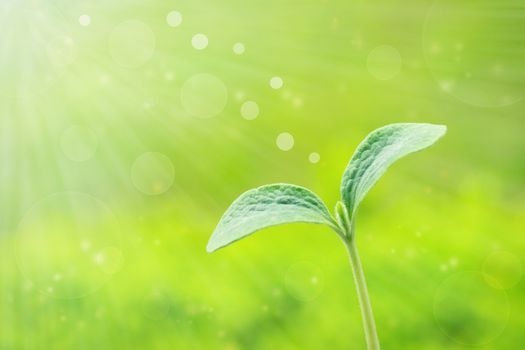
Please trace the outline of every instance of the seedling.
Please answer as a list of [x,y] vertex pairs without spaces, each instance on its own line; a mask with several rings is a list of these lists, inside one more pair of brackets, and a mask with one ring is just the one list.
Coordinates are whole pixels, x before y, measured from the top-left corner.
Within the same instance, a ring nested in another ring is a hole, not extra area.
[[369,350],[379,350],[380,346],[362,267],[355,242],[355,227],[357,210],[361,201],[390,165],[407,154],[421,150],[430,146],[446,133],[446,126],[429,124],[405,123],[398,123],[385,126],[370,133],[358,147],[344,172],[340,189],[342,200],[337,202],[335,209],[335,220],[319,196],[306,188],[290,184],[271,184],[247,191],[234,201],[220,220],[207,245],[207,251],[212,252],[264,228],[287,223],[303,222],[328,225],[341,238],[349,254],[360,306],[367,345]]

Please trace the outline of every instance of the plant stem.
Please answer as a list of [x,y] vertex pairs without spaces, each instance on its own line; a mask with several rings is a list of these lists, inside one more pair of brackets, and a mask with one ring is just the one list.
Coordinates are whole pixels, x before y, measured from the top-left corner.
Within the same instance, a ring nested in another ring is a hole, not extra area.
[[360,308],[362,314],[363,324],[366,340],[368,350],[380,350],[379,340],[377,334],[375,322],[367,289],[365,278],[355,242],[353,232],[349,237],[345,237],[344,242],[349,254],[358,296]]

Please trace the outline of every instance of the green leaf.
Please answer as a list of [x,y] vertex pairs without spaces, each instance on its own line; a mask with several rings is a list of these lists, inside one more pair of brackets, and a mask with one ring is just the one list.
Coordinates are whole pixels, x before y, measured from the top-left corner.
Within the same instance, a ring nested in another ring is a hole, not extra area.
[[370,133],[358,147],[351,159],[343,175],[341,187],[341,193],[343,200],[352,219],[360,203],[367,193],[384,173],[391,164],[406,155],[423,149],[430,146],[446,133],[446,126],[442,125],[407,123],[399,123],[385,126]]
[[303,222],[329,225],[331,227],[337,229],[337,225],[331,216],[328,210],[320,198],[308,189],[299,186],[288,184],[271,184],[247,191],[234,201],[220,220],[207,245],[207,251],[211,252],[230,244],[259,230],[272,226],[288,223]]

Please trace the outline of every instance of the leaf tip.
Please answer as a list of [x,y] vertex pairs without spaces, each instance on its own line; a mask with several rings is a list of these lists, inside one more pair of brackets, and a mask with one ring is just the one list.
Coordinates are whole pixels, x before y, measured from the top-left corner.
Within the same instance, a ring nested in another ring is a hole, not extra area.
[[436,142],[440,139],[447,133],[448,129],[446,125],[442,124],[413,124],[416,128],[420,129],[418,131],[421,135],[421,136],[425,137],[428,143],[426,146],[420,149],[425,148],[431,145]]
[[434,142],[436,142],[440,139],[447,133],[448,129],[447,125],[438,124],[434,124],[433,126],[435,131],[434,134]]
[[216,246],[213,242],[211,238],[206,247],[206,252],[210,254],[211,253],[212,253],[218,249],[220,248]]
[[437,128],[438,132],[440,135],[441,136],[445,135],[448,130],[448,129],[447,125],[442,124],[438,124],[434,126]]

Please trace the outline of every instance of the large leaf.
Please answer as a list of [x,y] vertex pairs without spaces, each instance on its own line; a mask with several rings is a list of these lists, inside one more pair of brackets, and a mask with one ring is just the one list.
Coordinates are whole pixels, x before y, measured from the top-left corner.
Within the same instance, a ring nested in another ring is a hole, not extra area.
[[442,125],[407,123],[399,123],[385,126],[370,133],[358,147],[351,159],[343,175],[341,187],[341,194],[349,214],[352,218],[358,206],[367,193],[384,173],[390,165],[407,154],[420,150],[430,146],[446,133],[446,126]]
[[230,244],[261,229],[268,227],[286,223],[303,222],[329,225],[334,228],[337,226],[326,207],[320,198],[308,189],[298,186],[287,184],[271,184],[247,191],[234,201],[220,220],[207,245],[207,251],[211,252]]

